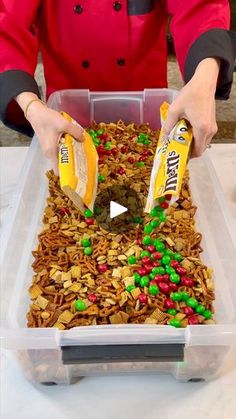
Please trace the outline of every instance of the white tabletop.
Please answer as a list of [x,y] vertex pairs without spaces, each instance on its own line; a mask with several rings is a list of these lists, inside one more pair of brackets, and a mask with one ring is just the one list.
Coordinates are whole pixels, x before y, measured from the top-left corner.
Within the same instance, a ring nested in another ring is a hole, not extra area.
[[[180,419],[195,417],[199,419],[235,419],[236,399],[235,395],[236,383],[236,351],[233,351],[218,378],[208,383],[179,383],[171,376],[158,375],[148,376],[86,377],[76,384],[68,386],[61,386],[45,387],[41,385],[33,385],[25,380],[12,354],[1,350],[1,380],[0,419],[48,419],[53,417],[57,419],[68,419],[72,418],[85,419]],[[230,145],[213,145],[209,153],[219,176],[220,182],[233,215],[236,219],[236,183],[235,179],[236,167],[236,144]],[[13,148],[0,148],[0,168],[1,172],[0,181],[1,225],[4,221],[4,216],[6,212],[27,151],[27,147]]]

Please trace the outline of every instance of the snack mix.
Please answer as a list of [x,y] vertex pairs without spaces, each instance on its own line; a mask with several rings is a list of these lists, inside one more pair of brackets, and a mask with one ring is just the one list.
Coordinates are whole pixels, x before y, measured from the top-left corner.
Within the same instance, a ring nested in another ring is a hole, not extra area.
[[[188,170],[185,174],[179,199],[170,206],[171,195],[161,197],[157,206],[152,209],[150,214],[134,217],[134,227],[126,232],[113,233],[98,225],[95,218],[103,210],[95,206],[94,213],[87,208],[82,214],[60,188],[58,178],[51,170],[47,175],[49,182],[49,195],[43,217],[43,228],[38,237],[38,247],[33,253],[34,260],[33,265],[34,274],[29,293],[32,301],[27,315],[28,327],[56,327],[62,330],[80,326],[133,323],[138,324],[169,325],[177,328],[192,325],[214,323],[213,314],[214,288],[211,269],[204,265],[200,258],[201,248],[201,234],[195,230],[195,222],[194,217],[197,209],[191,199]],[[116,124],[94,123],[89,130],[99,156],[98,192],[112,185],[125,185],[137,192],[144,209],[147,197],[152,167],[159,132],[151,130],[148,124],[137,126],[133,124],[126,125],[121,120]]]

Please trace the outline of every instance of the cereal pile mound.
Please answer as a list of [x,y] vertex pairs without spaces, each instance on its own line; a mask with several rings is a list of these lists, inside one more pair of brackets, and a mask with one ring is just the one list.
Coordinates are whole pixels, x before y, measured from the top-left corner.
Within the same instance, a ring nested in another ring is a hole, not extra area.
[[[194,216],[197,208],[192,203],[189,187],[189,177],[186,171],[179,200],[175,204],[169,205],[171,197],[161,198],[158,205],[148,214],[134,217],[134,227],[127,232],[111,233],[98,225],[94,216],[101,212],[101,208],[95,206],[93,214],[88,208],[83,215],[63,193],[59,186],[58,178],[52,172],[48,172],[49,188],[49,195],[43,218],[43,228],[38,237],[39,244],[37,250],[33,251],[34,260],[33,265],[34,275],[29,291],[32,301],[27,315],[28,327],[56,327],[62,330],[80,326],[127,323],[168,325],[176,327],[185,327],[189,325],[214,323],[213,317],[214,285],[211,277],[212,271],[200,261],[201,245],[201,234],[195,231]],[[126,125],[121,120],[116,124],[94,123],[89,131],[99,154],[98,192],[112,185],[127,185],[137,192],[144,208],[147,195],[154,153],[157,145],[158,132],[151,130],[148,124],[138,126],[134,124]]]

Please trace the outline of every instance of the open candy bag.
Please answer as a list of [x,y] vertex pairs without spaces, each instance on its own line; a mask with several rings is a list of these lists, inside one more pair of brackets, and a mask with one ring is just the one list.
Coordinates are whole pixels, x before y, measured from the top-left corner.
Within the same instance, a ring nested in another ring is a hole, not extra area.
[[[93,211],[94,202],[96,197],[97,190],[98,168],[98,155],[92,139],[88,133],[84,130],[84,136],[85,138],[83,143],[76,141],[71,135],[65,134],[61,139],[59,147],[59,170],[60,186],[63,191],[73,202],[79,209],[83,212],[86,207]],[[68,120],[76,124],[78,124],[67,114],[62,111],[62,115]]]
[[150,186],[145,209],[145,212],[150,212],[152,208],[158,205],[157,199],[166,195],[172,195],[172,202],[178,199],[186,167],[192,140],[192,130],[187,121],[182,118],[175,126],[168,137],[165,136],[163,132],[163,125],[167,117],[169,105],[166,101],[161,106],[160,110],[162,126],[156,150],[151,176]]

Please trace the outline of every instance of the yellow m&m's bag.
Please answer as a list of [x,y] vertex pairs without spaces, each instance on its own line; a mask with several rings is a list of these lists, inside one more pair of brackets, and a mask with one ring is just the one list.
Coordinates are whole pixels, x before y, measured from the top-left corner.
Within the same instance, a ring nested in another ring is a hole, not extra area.
[[[98,155],[92,139],[88,133],[84,130],[84,142],[77,142],[71,135],[66,134],[61,138],[59,146],[59,153],[58,157],[59,161],[59,175],[61,188],[64,192],[82,212],[86,207],[93,211],[94,202],[96,197],[97,190],[98,168]],[[75,124],[78,124],[67,114],[62,111],[62,115],[68,120]]]
[[[168,137],[165,136],[162,128],[160,134],[154,159],[153,168],[152,167],[150,186],[145,211],[149,213],[153,207],[157,205],[157,199],[166,195],[172,195],[172,202],[178,199],[186,167],[192,139],[192,130],[188,123],[185,119],[181,119],[175,126]],[[169,106],[165,101],[161,106],[160,110],[162,126],[167,117]]]

